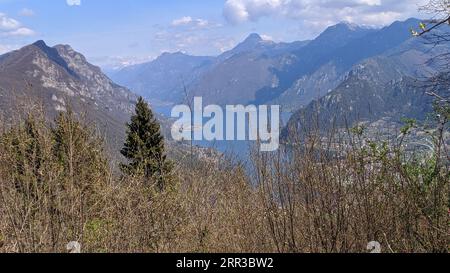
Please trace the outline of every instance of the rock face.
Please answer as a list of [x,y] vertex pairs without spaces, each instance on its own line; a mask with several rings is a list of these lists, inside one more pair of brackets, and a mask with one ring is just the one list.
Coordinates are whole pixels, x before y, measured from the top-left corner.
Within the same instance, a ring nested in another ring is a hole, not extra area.
[[83,55],[75,51],[69,45],[58,45],[54,47],[49,47],[42,40],[12,52],[0,56],[0,111],[6,119],[14,119],[30,110],[30,107],[38,107],[42,106],[48,119],[52,119],[61,111],[67,111],[69,107],[76,113],[84,115],[88,122],[96,124],[101,133],[107,135],[110,146],[118,146],[122,141],[124,134],[124,126],[133,110],[136,96],[127,89],[116,84],[103,74],[99,68],[88,63]]

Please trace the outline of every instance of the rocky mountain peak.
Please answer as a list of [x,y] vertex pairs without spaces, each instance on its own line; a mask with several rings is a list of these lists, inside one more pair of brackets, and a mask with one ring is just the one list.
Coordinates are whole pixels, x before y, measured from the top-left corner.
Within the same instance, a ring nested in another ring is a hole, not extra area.
[[174,53],[169,52],[165,52],[160,55],[157,59],[158,60],[168,60],[180,58],[188,57],[190,56],[184,53],[185,52],[178,51],[176,52],[172,52]]
[[35,42],[32,45],[42,49],[47,48],[48,48],[48,47],[44,40],[39,40]]
[[364,29],[366,28],[358,25],[359,24],[352,23],[348,21],[342,21],[340,22],[334,26],[331,27],[331,29],[345,29],[351,31],[357,31],[359,29]]
[[328,43],[342,43],[340,42],[346,43],[349,39],[353,39],[361,37],[369,33],[371,29],[347,22],[342,22],[335,25],[329,27],[322,33],[319,36],[316,40],[316,42],[325,41]]
[[255,33],[251,33],[244,41],[243,43],[258,43],[264,40],[262,38],[259,34]]
[[[68,73],[72,75],[72,76],[76,76],[75,75],[74,71],[70,68],[67,62],[64,58],[62,58],[57,49],[50,47],[43,40],[39,40],[34,43],[28,46],[26,46],[18,51],[20,56],[25,54],[21,53],[19,53],[37,49],[38,50],[37,52],[41,53],[43,58],[47,59],[61,67]],[[35,56],[35,62],[38,62],[39,59],[41,59],[40,56]]]
[[226,59],[234,55],[246,52],[248,52],[260,50],[266,50],[273,47],[276,44],[271,41],[265,41],[260,35],[256,33],[251,33],[247,38],[232,49],[222,54],[222,59]]
[[57,45],[52,48],[57,51],[60,56],[65,60],[68,66],[71,70],[75,71],[78,76],[88,79],[94,78],[94,75],[102,75],[101,69],[98,67],[93,65],[88,62],[84,55],[74,50],[71,46],[67,45]]

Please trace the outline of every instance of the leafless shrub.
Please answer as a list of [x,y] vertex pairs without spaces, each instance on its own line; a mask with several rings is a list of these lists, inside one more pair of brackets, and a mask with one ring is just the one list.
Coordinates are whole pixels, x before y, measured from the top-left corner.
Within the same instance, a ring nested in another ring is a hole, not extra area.
[[414,156],[406,154],[400,144],[367,141],[359,130],[349,130],[346,136],[333,132],[322,138],[316,129],[298,135],[293,146],[273,154],[254,152],[252,156],[253,168],[251,172],[238,164],[230,163],[226,158],[177,166],[167,189],[159,191],[156,184],[141,177],[120,177],[112,174],[99,137],[75,117],[68,113],[63,115],[51,126],[38,115],[32,116],[4,131],[0,137],[0,252],[66,252],[67,243],[74,241],[81,243],[83,253],[96,252],[278,252],[366,252],[368,242],[379,241],[384,252],[449,252],[449,167],[436,152],[441,150],[435,145],[445,145],[445,141],[434,142],[435,149],[429,153]]

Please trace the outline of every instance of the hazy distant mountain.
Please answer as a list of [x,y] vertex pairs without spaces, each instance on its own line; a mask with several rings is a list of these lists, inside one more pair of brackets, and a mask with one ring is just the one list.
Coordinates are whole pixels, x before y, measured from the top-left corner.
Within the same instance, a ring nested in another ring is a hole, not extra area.
[[276,72],[295,58],[294,52],[300,50],[308,45],[309,41],[289,43],[277,43],[263,39],[257,34],[251,34],[248,38],[231,50],[223,53],[216,58],[215,65],[206,72],[195,82],[190,87],[191,94],[203,97],[205,103],[228,104],[246,104],[256,102],[258,91],[267,88],[277,88],[280,84]]
[[333,50],[372,31],[371,29],[362,28],[347,24],[339,24],[328,29],[313,41],[290,43],[277,43],[263,40],[258,34],[251,34],[248,38],[231,50],[218,57],[222,61],[205,74],[191,88],[196,95],[200,95],[208,102],[223,104],[243,104],[254,103],[259,104],[273,102],[290,87],[296,79],[320,67],[324,63],[323,59],[330,58]]
[[[280,43],[264,40],[257,34],[252,34],[234,48],[216,57],[206,57],[190,56],[180,53],[169,54],[165,53],[155,60],[151,62],[128,67],[111,75],[116,82],[128,87],[133,91],[150,99],[174,103],[182,102],[186,94],[183,86],[187,87],[188,95],[201,95],[208,101],[221,104],[229,102],[242,102],[254,100],[254,93],[261,88],[270,83],[271,69],[284,61],[283,57],[288,57],[289,53],[301,49],[310,41],[289,43]],[[232,100],[233,92],[238,90],[239,95]],[[243,83],[235,85],[236,82]]]
[[311,103],[294,114],[288,125],[288,131],[292,132],[301,128],[308,128],[318,123],[322,128],[330,128],[330,126],[353,126],[355,122],[365,122],[379,127],[380,131],[385,129],[387,121],[393,123],[400,124],[403,118],[412,118],[420,120],[424,120],[433,109],[432,104],[433,99],[425,94],[426,89],[423,81],[426,77],[435,73],[435,68],[428,61],[436,52],[441,51],[441,47],[435,48],[431,45],[427,45],[421,38],[410,39],[398,46],[380,55],[365,60],[354,66],[337,88],[323,97]]
[[[300,119],[312,120],[312,113],[320,112],[320,119],[324,122],[344,117],[355,120],[363,119],[371,121],[391,116],[397,120],[405,116],[418,117],[430,109],[429,98],[423,95],[423,87],[412,85],[421,73],[434,68],[421,66],[430,58],[429,47],[410,35],[410,28],[417,27],[420,21],[415,18],[402,22],[396,22],[381,29],[368,28],[346,23],[341,23],[328,28],[314,40],[294,43],[279,43],[263,40],[258,34],[252,34],[234,48],[214,58],[188,56],[179,54],[171,55],[172,59],[162,56],[156,61],[145,65],[149,70],[138,69],[141,77],[155,84],[151,87],[162,92],[149,94],[152,98],[173,101],[173,98],[184,96],[183,89],[173,78],[171,72],[182,69],[185,76],[189,93],[204,97],[205,103],[228,104],[280,104],[284,109],[296,112],[290,123],[291,126],[299,123]],[[169,75],[152,81],[152,74]],[[174,88],[164,88],[164,84],[170,84]],[[143,80],[137,80],[135,85],[142,84]]]
[[232,103],[281,104],[285,110],[295,110],[325,95],[336,87],[342,82],[352,66],[366,59],[380,54],[401,44],[411,38],[409,29],[418,25],[419,21],[415,19],[411,19],[404,22],[396,22],[389,26],[382,29],[367,28],[347,23],[342,23],[329,27],[314,40],[299,44],[297,48],[289,44],[280,44],[262,40],[257,34],[252,34],[243,42],[230,51],[223,54],[226,58],[204,74],[191,88],[196,95],[201,95],[207,101],[221,104]]
[[42,40],[15,51],[0,56],[0,111],[5,119],[13,119],[26,112],[33,106],[42,104],[49,119],[54,118],[58,112],[67,110],[69,105],[76,114],[85,113],[88,121],[96,124],[98,129],[107,135],[109,144],[114,145],[119,145],[124,135],[124,126],[133,110],[136,96],[127,89],[117,85],[104,75],[99,68],[88,63],[83,55],[75,51],[69,45],[58,45],[54,47],[49,47]]
[[202,96],[206,103],[229,104],[246,104],[250,103],[263,104],[280,104],[287,110],[295,110],[327,94],[342,82],[352,66],[366,59],[383,53],[401,44],[411,38],[409,28],[418,26],[419,20],[411,19],[404,22],[396,22],[382,29],[367,28],[347,23],[340,23],[327,29],[315,39],[311,41],[288,43],[277,43],[263,39],[257,34],[252,34],[234,48],[216,57],[196,57],[179,53],[171,54],[164,54],[154,61],[123,69],[112,76],[115,81],[150,99],[174,103],[179,103],[185,96],[184,86],[186,86],[189,96],[195,95]]
[[222,54],[221,55],[219,59],[223,60],[235,55],[248,52],[254,52],[259,51],[259,52],[271,49],[276,45],[273,41],[263,40],[261,36],[260,35],[256,33],[252,33],[242,42],[240,43],[232,49]]
[[206,70],[213,65],[214,57],[204,57],[190,56],[179,52],[177,53],[165,53],[153,61],[147,63],[131,66],[114,73],[111,76],[114,81],[129,88],[136,93],[150,99],[155,102],[154,100],[181,103],[184,97],[184,86],[188,86]]
[[[404,22],[396,22],[384,28],[378,30],[374,29],[361,28],[347,24],[340,24],[328,29],[314,41],[297,54],[299,61],[286,68],[279,73],[280,78],[285,78],[286,85],[291,85],[285,90],[281,89],[273,91],[281,93],[272,102],[278,103],[292,110],[306,105],[312,101],[325,95],[336,87],[342,82],[352,66],[368,58],[379,55],[402,44],[412,38],[409,29],[419,24],[419,20],[414,19],[410,19]],[[331,43],[327,43],[328,40],[337,42],[335,44]]]
[[243,41],[237,45],[232,49],[223,53],[217,57],[216,62],[224,61],[231,57],[236,56],[240,54],[250,53],[255,54],[265,54],[273,56],[280,55],[292,51],[298,50],[303,47],[307,45],[310,41],[302,41],[290,43],[276,43],[272,41],[268,40],[264,40],[260,35],[256,33],[252,33]]

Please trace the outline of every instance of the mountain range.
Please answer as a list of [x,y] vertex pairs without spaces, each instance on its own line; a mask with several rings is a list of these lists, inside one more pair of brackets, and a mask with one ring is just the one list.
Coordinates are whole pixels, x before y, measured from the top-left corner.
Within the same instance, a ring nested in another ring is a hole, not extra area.
[[[129,120],[134,110],[138,95],[115,83],[103,73],[100,68],[88,62],[84,56],[68,45],[58,45],[50,47],[43,41],[38,41],[17,50],[0,55],[0,121],[8,124],[20,121],[29,114],[39,115],[41,112],[48,121],[52,121],[61,112],[70,110],[89,124],[105,139],[107,151],[117,160],[121,160],[120,151],[125,139],[125,125]],[[170,122],[162,116],[155,114],[162,126],[162,133],[166,136],[169,155],[182,159],[191,149],[182,144],[171,142],[169,137],[170,127]],[[198,147],[194,148],[194,156],[203,159],[211,154],[215,155],[214,151]]]
[[319,125],[323,129],[334,127],[353,126],[357,123],[364,123],[368,127],[377,132],[386,135],[386,130],[392,130],[397,135],[404,119],[415,119],[419,121],[426,121],[433,111],[433,98],[426,94],[430,87],[427,83],[429,78],[439,73],[440,64],[430,61],[434,57],[450,51],[450,43],[437,46],[429,43],[425,39],[417,38],[410,38],[399,45],[388,49],[382,53],[373,57],[365,59],[353,66],[345,75],[340,83],[332,90],[323,96],[300,108],[291,118],[284,134],[291,132],[297,132],[302,128]]
[[[115,148],[122,143],[125,131],[124,124],[128,121],[138,95],[144,96],[153,105],[172,105],[185,102],[187,97],[202,96],[205,104],[280,104],[284,112],[292,113],[288,129],[308,125],[313,119],[313,115],[319,113],[320,123],[366,120],[372,123],[388,118],[398,122],[402,117],[424,118],[427,112],[431,111],[431,99],[424,94],[424,89],[417,80],[436,73],[434,66],[427,62],[436,51],[449,49],[446,45],[436,49],[411,35],[410,28],[418,26],[420,20],[410,19],[403,22],[397,22],[380,29],[368,28],[346,23],[342,23],[329,27],[314,40],[288,43],[278,43],[262,39],[258,34],[253,34],[232,49],[217,56],[191,56],[184,53],[165,53],[153,61],[124,68],[107,76],[97,67],[89,63],[84,56],[67,45],[58,45],[51,47],[40,41],[17,50],[0,56],[0,115],[5,119],[14,119],[22,109],[40,102],[51,119],[60,111],[65,111],[69,108],[78,113],[85,113],[88,120],[96,124]],[[171,125],[164,122],[165,127]]]
[[[194,57],[179,53],[166,54],[152,62],[128,68],[118,72],[111,77],[132,90],[150,99],[166,98],[172,97],[165,102],[173,105],[182,101],[184,96],[202,96],[205,103],[223,104],[277,104],[282,106],[283,111],[292,114],[288,128],[309,125],[317,113],[322,124],[336,123],[342,125],[347,122],[365,121],[381,125],[380,120],[388,120],[397,124],[405,117],[424,119],[432,109],[432,99],[425,94],[425,90],[420,81],[437,72],[435,67],[428,61],[440,51],[448,51],[450,45],[443,45],[439,48],[427,44],[424,39],[413,37],[410,30],[419,26],[420,20],[412,18],[405,21],[397,21],[381,29],[363,27],[348,23],[341,23],[329,27],[314,40],[290,43],[280,43],[264,40],[257,34],[252,34],[233,49],[215,57]],[[138,79],[131,86],[119,78],[124,75],[130,76],[132,70],[148,77],[142,81],[151,80],[152,70],[142,70],[156,63],[163,63],[168,54],[174,59],[189,58],[197,61],[192,69],[185,70],[190,66],[184,66],[182,73],[174,69],[161,73],[169,76],[171,84],[170,90],[158,86],[158,82],[152,81],[155,85],[148,89],[134,88],[141,83]],[[154,98],[155,90],[160,90],[167,95]],[[176,77],[187,79],[181,86],[177,84]]]
[[289,43],[280,43],[264,40],[257,34],[252,34],[233,49],[215,57],[203,57],[189,56],[182,53],[164,54],[154,61],[126,68],[111,75],[112,79],[151,100],[162,100],[170,104],[180,103],[186,95],[193,96],[202,96],[207,103],[226,104],[281,104],[286,111],[294,111],[325,95],[337,87],[343,81],[354,65],[366,59],[374,57],[399,46],[411,39],[410,29],[417,26],[420,22],[417,18],[401,22],[396,22],[382,29],[367,28],[347,23],[342,23],[329,27],[314,40]]

